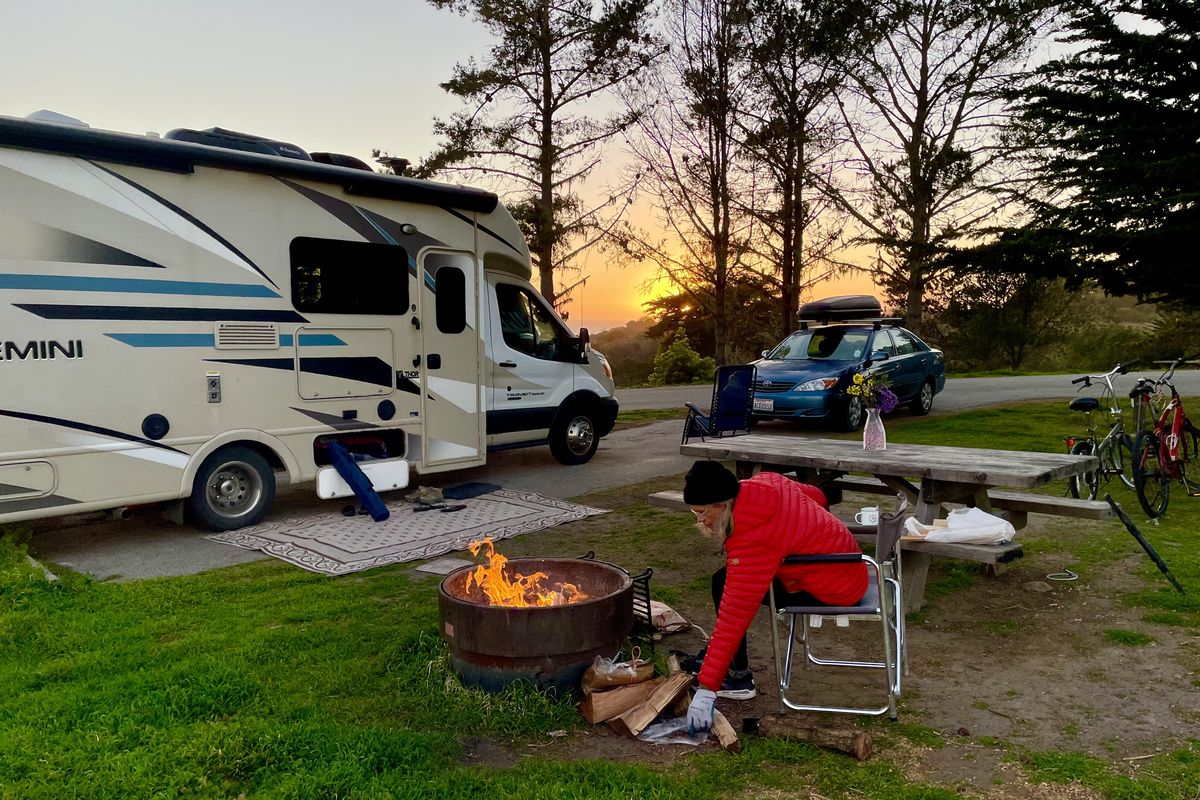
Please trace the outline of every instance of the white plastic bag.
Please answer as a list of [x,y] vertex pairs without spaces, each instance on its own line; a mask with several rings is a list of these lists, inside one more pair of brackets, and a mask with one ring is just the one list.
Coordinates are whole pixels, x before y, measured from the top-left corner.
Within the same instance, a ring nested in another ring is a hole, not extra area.
[[905,529],[907,534],[930,542],[954,542],[978,544],[1003,544],[1009,542],[1015,537],[1016,531],[1010,522],[994,515],[976,508],[953,509],[948,515],[943,525],[940,519],[932,525],[925,525],[910,517],[906,522]]
[[708,731],[703,731],[691,736],[687,731],[687,721],[686,717],[670,718],[664,719],[645,728],[637,739],[655,744],[681,744],[695,746],[703,744],[708,739]]

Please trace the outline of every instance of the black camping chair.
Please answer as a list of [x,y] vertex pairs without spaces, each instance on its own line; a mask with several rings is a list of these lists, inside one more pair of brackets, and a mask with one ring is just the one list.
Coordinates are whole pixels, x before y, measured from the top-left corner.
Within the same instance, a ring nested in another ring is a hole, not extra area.
[[713,396],[710,411],[706,416],[694,403],[687,403],[688,412],[681,442],[685,443],[692,437],[720,437],[726,434],[748,433],[750,429],[750,416],[757,368],[751,364],[741,365],[726,365],[718,367],[715,374]]

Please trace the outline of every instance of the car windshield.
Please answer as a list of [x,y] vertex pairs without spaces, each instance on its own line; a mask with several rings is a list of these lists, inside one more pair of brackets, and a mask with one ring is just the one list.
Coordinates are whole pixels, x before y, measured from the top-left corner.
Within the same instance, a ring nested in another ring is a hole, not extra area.
[[801,331],[791,335],[771,351],[766,358],[789,360],[823,360],[838,361],[862,359],[865,355],[869,337],[869,331],[842,328],[824,329]]

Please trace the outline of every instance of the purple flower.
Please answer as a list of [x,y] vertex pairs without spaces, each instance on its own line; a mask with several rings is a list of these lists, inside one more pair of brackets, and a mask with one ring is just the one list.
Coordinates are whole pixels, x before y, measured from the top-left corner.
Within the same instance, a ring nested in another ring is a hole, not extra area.
[[876,393],[876,404],[881,413],[888,413],[894,410],[898,404],[898,398],[890,389],[885,386],[879,388]]

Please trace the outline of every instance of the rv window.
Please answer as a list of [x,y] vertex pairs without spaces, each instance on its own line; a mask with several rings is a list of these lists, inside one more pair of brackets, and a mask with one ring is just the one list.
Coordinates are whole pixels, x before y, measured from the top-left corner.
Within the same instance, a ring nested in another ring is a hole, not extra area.
[[406,251],[401,246],[305,237],[292,239],[290,250],[292,274],[292,303],[298,311],[325,313],[398,315],[407,313],[409,304],[408,259]]
[[464,272],[456,267],[442,266],[435,271],[436,297],[436,322],[438,330],[442,333],[451,334],[461,333],[466,327],[466,282]]

